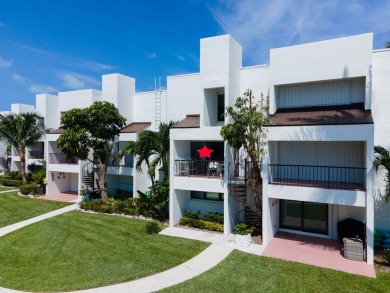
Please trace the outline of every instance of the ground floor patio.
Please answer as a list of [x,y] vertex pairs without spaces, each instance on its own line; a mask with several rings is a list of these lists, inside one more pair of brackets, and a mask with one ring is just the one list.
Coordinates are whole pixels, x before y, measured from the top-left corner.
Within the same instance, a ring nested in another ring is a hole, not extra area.
[[302,263],[331,269],[369,277],[375,277],[375,267],[366,263],[347,259],[343,257],[343,247],[342,243],[336,240],[306,236],[290,233],[279,233],[269,243],[261,255],[263,256],[275,258]]
[[48,200],[58,201],[65,202],[75,202],[79,199],[78,198],[77,192],[66,192],[64,193],[57,193],[49,195],[45,195],[37,197],[37,199]]

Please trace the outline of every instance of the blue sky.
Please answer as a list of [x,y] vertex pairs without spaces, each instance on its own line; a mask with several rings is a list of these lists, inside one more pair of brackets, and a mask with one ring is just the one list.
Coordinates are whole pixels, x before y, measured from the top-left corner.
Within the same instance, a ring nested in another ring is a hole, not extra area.
[[268,63],[270,48],[286,46],[369,32],[374,32],[374,49],[383,48],[385,42],[390,40],[390,1],[322,0],[270,0],[211,1],[181,0],[105,1],[70,0],[56,1],[39,0],[33,1],[5,0],[0,2],[0,111],[9,110],[11,103],[35,104],[35,94],[90,88],[101,89],[101,75],[118,72],[136,78],[137,91],[154,90],[154,77],[161,77],[165,86],[165,76],[199,71],[199,38],[229,33],[242,45],[244,66]]

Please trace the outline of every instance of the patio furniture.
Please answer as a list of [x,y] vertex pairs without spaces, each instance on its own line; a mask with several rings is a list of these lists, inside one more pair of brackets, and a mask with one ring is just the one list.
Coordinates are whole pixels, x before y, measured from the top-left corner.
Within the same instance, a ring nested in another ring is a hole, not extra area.
[[362,239],[358,239],[345,237],[344,239],[343,237],[344,247],[344,257],[351,260],[362,261],[366,260],[365,259],[364,241]]

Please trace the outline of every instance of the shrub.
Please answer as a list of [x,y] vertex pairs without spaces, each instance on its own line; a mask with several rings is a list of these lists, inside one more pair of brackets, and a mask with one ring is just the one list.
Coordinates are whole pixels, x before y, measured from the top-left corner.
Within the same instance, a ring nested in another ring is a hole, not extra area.
[[224,232],[224,228],[223,224],[203,220],[204,224],[204,229],[208,230],[222,233]]
[[129,198],[132,198],[133,197],[133,193],[130,191],[122,189],[116,189],[116,195],[113,197],[117,200],[125,200]]
[[1,179],[0,180],[0,184],[4,186],[17,187],[21,186],[22,185],[22,181],[20,180],[7,179],[3,179],[4,177]]
[[153,221],[152,221],[145,223],[145,232],[148,234],[156,234],[160,232],[161,230],[160,226],[157,222]]
[[99,207],[101,203],[101,200],[97,199],[95,199],[89,202],[89,209],[96,212],[99,211]]
[[389,266],[390,264],[390,249],[384,249],[383,254],[383,256],[388,264]]
[[113,211],[116,213],[123,213],[125,208],[126,208],[126,202],[125,202],[121,200],[116,200],[113,204]]
[[46,177],[46,170],[44,169],[42,169],[32,174],[32,179],[36,184],[40,184],[42,186],[44,185],[43,181]]
[[224,215],[219,213],[208,212],[203,215],[203,219],[207,221],[213,222],[221,224],[225,223],[224,222]]
[[195,211],[192,211],[187,209],[185,212],[185,214],[186,218],[195,219],[199,219],[200,217],[201,212],[199,210]]
[[20,187],[20,191],[23,195],[27,195],[30,194],[35,195],[37,191],[37,187],[36,184],[24,184],[26,185],[21,185]]
[[200,229],[204,229],[212,231],[221,232],[221,234],[224,230],[224,228],[222,224],[217,223],[204,220],[200,219],[196,219],[183,217],[183,218],[180,219],[179,224],[185,226],[187,226]]
[[39,172],[43,170],[46,172],[46,168],[45,164],[38,164],[32,163],[27,166],[27,169],[29,173],[34,173],[32,174]]
[[22,175],[20,171],[12,171],[7,174],[8,175],[3,176],[4,179],[21,180],[22,179]]
[[236,234],[241,235],[245,235],[252,234],[254,230],[254,228],[247,225],[248,224],[242,223],[240,223],[235,226],[235,228]]
[[139,210],[136,208],[124,208],[123,212],[127,215],[132,215],[130,216],[139,215]]

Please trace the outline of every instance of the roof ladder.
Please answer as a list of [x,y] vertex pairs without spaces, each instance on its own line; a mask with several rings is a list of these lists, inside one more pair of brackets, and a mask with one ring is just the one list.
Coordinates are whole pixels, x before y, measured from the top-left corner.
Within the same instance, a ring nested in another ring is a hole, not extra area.
[[158,88],[157,85],[157,80],[155,77],[155,131],[158,131],[160,123],[161,123],[162,109],[162,96],[161,83],[161,79],[159,76],[158,84]]

